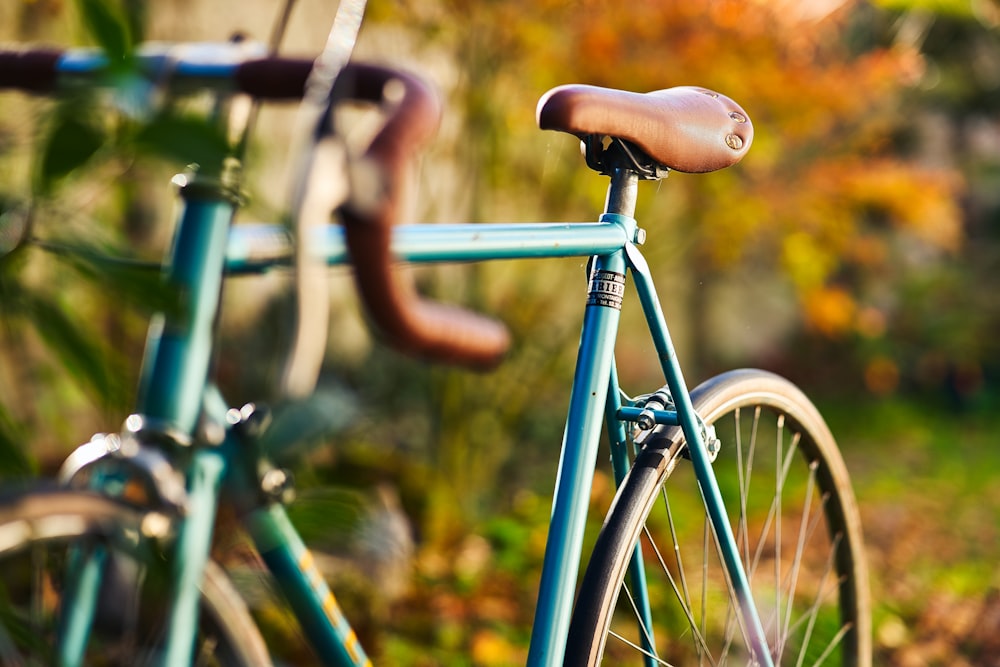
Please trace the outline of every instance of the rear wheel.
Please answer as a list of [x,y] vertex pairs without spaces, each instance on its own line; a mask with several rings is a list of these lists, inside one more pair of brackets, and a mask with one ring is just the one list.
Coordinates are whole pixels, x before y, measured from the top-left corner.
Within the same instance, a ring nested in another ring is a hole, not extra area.
[[[693,406],[721,441],[721,451],[713,465],[775,665],[871,665],[870,607],[860,519],[844,463],[829,430],[810,401],[789,381],[762,371],[743,370],[720,375],[692,391]],[[568,640],[566,664],[743,665],[758,663],[747,647],[746,633],[691,466],[684,457],[685,443],[679,427],[659,427],[638,456],[609,513],[581,585]],[[647,603],[637,583],[644,579]]]
[[[60,623],[68,611],[69,582],[82,571],[81,562],[98,553],[100,584],[89,639],[79,665],[141,665],[153,663],[166,627],[166,560],[159,557],[156,542],[143,536],[159,531],[166,517],[139,511],[102,497],[74,491],[46,490],[9,497],[0,502],[0,665],[59,664]],[[242,666],[271,664],[266,648],[242,600],[218,566],[209,561],[201,587],[201,604],[194,660],[196,665]]]

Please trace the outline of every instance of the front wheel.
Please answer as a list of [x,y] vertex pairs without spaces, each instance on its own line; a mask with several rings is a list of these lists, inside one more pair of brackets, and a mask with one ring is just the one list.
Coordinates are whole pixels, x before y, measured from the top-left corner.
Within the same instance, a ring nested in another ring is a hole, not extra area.
[[[0,499],[0,665],[70,664],[130,667],[154,663],[164,634],[166,615],[167,561],[160,557],[157,542],[145,537],[167,517],[129,507],[99,495],[65,490],[35,490]],[[235,667],[271,665],[265,645],[243,602],[219,566],[209,560],[200,589],[200,612],[194,657],[194,665]],[[88,639],[68,657],[61,655],[66,619],[82,610],[84,605],[89,605]],[[73,582],[84,576],[89,564],[97,564],[98,592],[87,599],[72,599]]]
[[[871,665],[870,606],[860,518],[844,464],[830,431],[811,402],[789,381],[764,371],[744,370],[723,374],[698,386],[691,395],[695,411],[715,430],[722,449],[713,465],[775,665]],[[746,634],[692,468],[684,458],[685,440],[678,427],[659,427],[640,453],[617,494],[583,578],[568,637],[566,664],[727,665],[759,664],[747,646]]]

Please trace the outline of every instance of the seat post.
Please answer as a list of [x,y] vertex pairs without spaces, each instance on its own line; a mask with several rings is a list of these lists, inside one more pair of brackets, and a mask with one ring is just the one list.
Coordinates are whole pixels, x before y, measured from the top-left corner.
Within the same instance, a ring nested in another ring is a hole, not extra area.
[[634,170],[620,166],[612,169],[611,180],[608,190],[605,207],[605,213],[623,215],[633,219],[636,206],[639,175]]

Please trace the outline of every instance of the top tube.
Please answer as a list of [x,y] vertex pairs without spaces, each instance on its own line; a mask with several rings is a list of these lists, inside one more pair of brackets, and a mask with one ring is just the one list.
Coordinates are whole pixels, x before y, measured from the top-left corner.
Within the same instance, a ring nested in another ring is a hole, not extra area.
[[[583,257],[609,254],[622,248],[631,240],[625,227],[613,219],[605,219],[600,222],[541,223],[493,223],[421,224],[399,225],[393,231],[392,252],[398,261],[417,263],[455,262],[534,258]],[[226,255],[226,269],[231,275],[253,273],[288,264],[291,258],[291,242],[284,227],[276,224],[260,224],[244,223],[231,228]],[[349,264],[343,228],[334,224],[316,230],[318,253],[331,265]]]

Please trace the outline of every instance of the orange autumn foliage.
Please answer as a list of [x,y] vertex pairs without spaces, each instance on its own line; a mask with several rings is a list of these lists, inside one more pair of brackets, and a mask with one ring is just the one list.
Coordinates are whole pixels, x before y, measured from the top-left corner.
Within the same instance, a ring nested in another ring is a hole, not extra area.
[[[755,121],[755,143],[746,159],[737,167],[706,177],[675,177],[669,187],[671,201],[679,190],[694,241],[689,256],[709,272],[724,272],[747,263],[781,272],[796,289],[805,326],[833,337],[858,326],[854,321],[835,326],[818,314],[830,311],[825,297],[836,293],[846,312],[860,313],[858,277],[885,269],[900,238],[920,245],[931,255],[957,252],[962,244],[962,219],[955,199],[962,186],[959,177],[897,157],[892,135],[907,119],[902,95],[923,73],[923,58],[915,49],[847,46],[860,27],[853,21],[859,4],[850,0],[804,3],[793,0],[642,0],[626,3],[610,0],[512,0],[500,3],[447,0],[431,9],[414,5],[407,16],[441,43],[449,43],[468,72],[464,90],[488,91],[465,97],[476,102],[469,118],[487,119],[475,131],[494,130],[484,169],[507,179],[512,167],[521,174],[525,191],[538,185],[538,166],[519,156],[519,146],[538,139],[527,110],[546,88],[571,81],[647,92],[676,85],[702,85],[737,99]],[[509,180],[493,180],[491,187],[509,187]],[[564,189],[557,205],[567,205]]]

